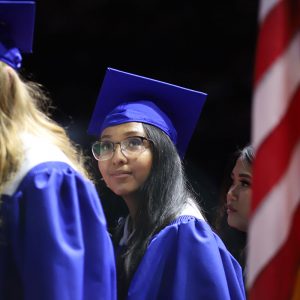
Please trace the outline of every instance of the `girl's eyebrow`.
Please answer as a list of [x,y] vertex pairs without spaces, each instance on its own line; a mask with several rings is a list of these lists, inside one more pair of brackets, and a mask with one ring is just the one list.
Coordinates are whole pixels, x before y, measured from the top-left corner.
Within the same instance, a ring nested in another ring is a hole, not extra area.
[[247,173],[241,173],[240,172],[239,177],[244,177],[250,179],[252,179],[252,175]]
[[[143,132],[139,131],[129,131],[123,134],[124,137],[135,136],[144,136],[145,134]],[[106,134],[102,136],[101,135],[100,139],[106,138],[110,138],[113,136],[109,134]]]

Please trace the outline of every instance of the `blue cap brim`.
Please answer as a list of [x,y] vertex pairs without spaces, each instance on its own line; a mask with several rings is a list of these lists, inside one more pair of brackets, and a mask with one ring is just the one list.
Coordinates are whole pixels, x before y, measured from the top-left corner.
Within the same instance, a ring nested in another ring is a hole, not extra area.
[[17,48],[24,53],[31,53],[32,51],[34,30],[35,16],[35,1],[0,1],[0,42],[6,46],[5,44],[9,38],[9,46]]
[[144,100],[153,102],[168,116],[177,132],[177,148],[180,155],[184,156],[191,138],[195,129],[203,107],[207,94],[164,82],[114,69],[108,68],[105,75],[95,107],[90,122],[88,130],[88,134],[99,137],[103,122],[106,116],[117,106],[125,102],[144,101]]

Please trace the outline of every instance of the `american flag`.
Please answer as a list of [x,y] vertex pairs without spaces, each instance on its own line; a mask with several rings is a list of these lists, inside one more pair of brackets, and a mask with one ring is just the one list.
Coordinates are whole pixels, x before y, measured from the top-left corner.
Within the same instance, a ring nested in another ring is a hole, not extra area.
[[261,0],[259,4],[259,28],[252,109],[252,143],[256,151],[256,157],[253,167],[252,209],[248,237],[247,280],[248,295],[250,300],[273,300],[300,299],[300,152],[300,0]]

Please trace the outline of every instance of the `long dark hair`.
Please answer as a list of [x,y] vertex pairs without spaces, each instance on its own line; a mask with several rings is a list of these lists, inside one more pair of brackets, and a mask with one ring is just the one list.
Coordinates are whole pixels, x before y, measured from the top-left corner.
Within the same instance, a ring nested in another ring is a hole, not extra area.
[[187,201],[191,196],[191,189],[187,187],[187,183],[182,162],[173,143],[167,135],[159,129],[151,125],[143,124],[147,136],[152,142],[153,163],[149,177],[139,191],[139,205],[135,220],[135,228],[133,233],[128,242],[126,252],[119,257],[118,265],[124,270],[127,283],[130,281],[141,260],[152,237],[179,215]]

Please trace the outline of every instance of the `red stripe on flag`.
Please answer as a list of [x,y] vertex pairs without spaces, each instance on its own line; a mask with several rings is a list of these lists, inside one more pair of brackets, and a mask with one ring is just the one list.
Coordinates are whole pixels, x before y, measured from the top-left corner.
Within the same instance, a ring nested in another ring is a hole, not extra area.
[[300,17],[299,19],[300,4],[300,0],[283,0],[278,3],[270,12],[263,21],[259,34],[257,42],[257,49],[256,66],[254,80],[254,87],[260,81],[262,77],[272,64],[284,51],[287,47],[292,37],[300,26]]
[[254,192],[252,198],[252,211],[254,211],[270,190],[278,181],[286,169],[288,165],[292,151],[297,142],[299,142],[300,136],[300,86],[296,92],[284,117],[278,125],[264,141],[262,145],[257,149],[256,156],[253,166],[253,188]]
[[[248,295],[250,300],[266,299],[279,300],[291,299],[294,291],[300,260],[300,236],[299,232],[300,224],[300,208],[299,205],[295,213],[288,238],[284,245],[257,277],[254,285]],[[278,222],[284,222],[284,220],[278,220]]]

